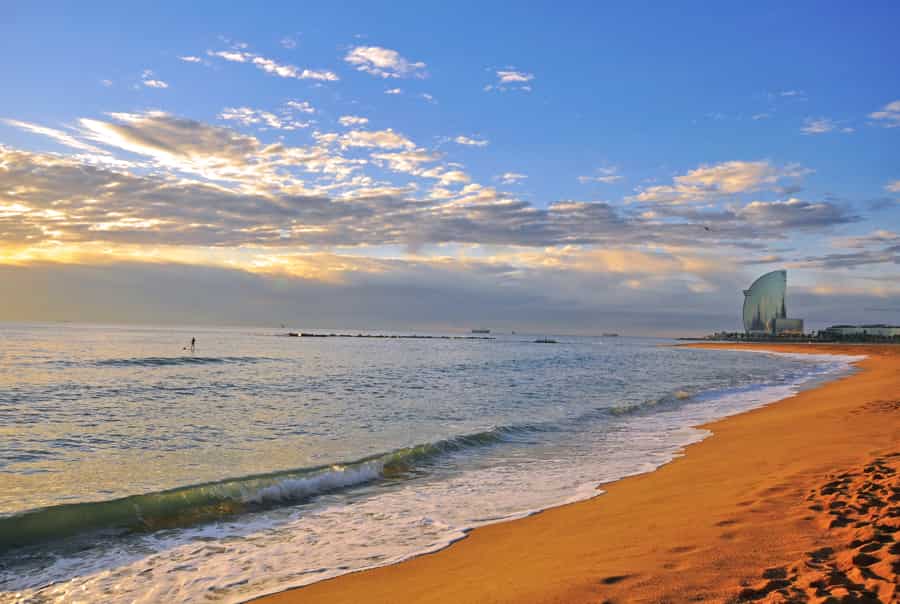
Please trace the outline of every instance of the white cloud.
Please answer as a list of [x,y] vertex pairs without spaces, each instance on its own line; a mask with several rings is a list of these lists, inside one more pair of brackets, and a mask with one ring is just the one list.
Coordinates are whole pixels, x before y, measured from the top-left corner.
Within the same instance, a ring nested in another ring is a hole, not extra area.
[[156,111],[140,113],[114,113],[109,115],[116,121],[111,122],[84,118],[78,120],[86,135],[96,142],[150,158],[159,166],[186,173],[194,173],[210,179],[247,182],[257,186],[276,177],[270,150],[254,137],[240,134],[230,129],[218,127]]
[[532,81],[534,78],[533,74],[516,71],[496,71],[500,83],[508,84],[513,83],[522,83]]
[[250,55],[239,51],[217,51],[219,52],[208,51],[209,56],[217,56],[231,62],[238,62],[243,63],[248,61]]
[[506,172],[496,177],[501,183],[509,185],[518,183],[518,182],[527,178],[527,175],[519,173],[513,172]]
[[622,175],[618,174],[618,168],[614,167],[606,167],[602,168],[598,168],[595,175],[585,176],[580,176],[577,178],[580,183],[585,184],[593,182],[598,183],[610,184],[623,179]]
[[316,112],[309,102],[291,100],[286,102],[281,110],[277,113],[247,107],[225,108],[220,114],[218,118],[237,122],[245,126],[260,125],[270,128],[289,131],[309,127],[314,121],[301,121],[296,119],[294,112],[309,114]]
[[369,122],[368,118],[358,116],[346,115],[340,117],[338,121],[343,126],[359,126],[367,124]]
[[497,90],[504,91],[512,89],[517,90],[528,91],[532,90],[531,83],[535,77],[533,74],[509,68],[508,69],[495,71],[497,81],[484,87],[484,91]]
[[423,174],[422,164],[434,162],[441,158],[438,155],[427,152],[421,149],[416,150],[385,153],[374,153],[370,156],[377,165],[384,161],[392,171],[419,175]]
[[759,113],[754,115],[753,114],[752,119],[756,121],[762,120],[770,118],[770,114],[768,113]]
[[42,135],[52,139],[59,143],[72,148],[93,153],[106,153],[106,152],[94,146],[84,142],[78,139],[72,135],[63,131],[22,121],[7,119],[1,120],[11,126],[36,134]]
[[354,147],[371,148],[396,149],[400,148],[409,149],[415,149],[415,144],[404,136],[395,132],[391,129],[377,131],[351,131],[346,133],[338,138],[338,142],[342,148]]
[[844,133],[851,133],[855,130],[850,127],[840,127],[839,124],[830,118],[821,117],[819,118],[806,118],[804,123],[805,125],[801,130],[803,134],[810,135],[822,134],[834,131],[838,131]]
[[628,200],[656,203],[679,203],[705,201],[721,196],[757,191],[767,187],[774,188],[782,179],[796,179],[812,172],[793,163],[782,168],[773,165],[767,161],[729,161],[711,165],[703,165],[683,175],[676,176],[672,185],[653,186],[644,188]]
[[885,186],[885,189],[890,192],[900,193],[900,180],[896,180],[889,183]]
[[297,42],[295,38],[290,36],[284,36],[280,41],[281,46],[287,49],[293,49],[297,47]]
[[465,172],[458,170],[450,170],[452,171],[447,171],[440,174],[439,179],[440,184],[444,185],[455,184],[465,184],[469,183],[471,179]]
[[168,88],[169,86],[166,82],[158,79],[154,79],[154,74],[152,70],[145,70],[142,75],[142,82],[144,86],[153,88],[164,89]]
[[304,113],[311,114],[317,112],[311,105],[308,101],[301,101],[290,100],[284,104],[291,109]]
[[460,135],[455,138],[454,142],[461,145],[483,147],[487,146],[489,144],[489,140],[472,138],[466,136]]
[[422,78],[426,77],[424,70],[426,66],[424,62],[410,62],[394,50],[376,46],[359,46],[351,49],[344,58],[345,61],[355,66],[357,70],[384,78],[394,78],[413,77]]
[[728,193],[736,193],[756,190],[762,186],[775,184],[780,178],[799,176],[809,172],[795,165],[791,165],[781,169],[777,168],[766,161],[748,162],[744,161],[730,161],[710,166],[702,166],[683,176],[676,177],[676,181],[681,184],[700,187]]
[[420,96],[427,102],[434,104],[438,104],[435,98],[431,94],[427,93],[422,93]]
[[333,72],[325,70],[312,70],[288,64],[282,64],[268,58],[251,53],[238,50],[208,52],[209,55],[221,58],[227,61],[242,63],[251,63],[259,69],[273,75],[284,78],[304,80],[308,79],[320,81],[336,81],[340,78]]
[[113,84],[112,80],[107,79],[103,79],[99,82],[105,87],[111,87]]
[[281,130],[295,130],[299,128],[305,128],[310,126],[310,122],[302,122],[294,120],[288,115],[279,116],[271,112],[245,107],[239,107],[235,108],[226,108],[220,113],[219,118],[225,120],[234,121],[245,126],[258,125],[263,125],[270,128]]
[[192,63],[201,63],[204,61],[201,57],[190,55],[182,56],[178,57],[182,61]]
[[821,134],[833,131],[836,127],[836,125],[830,118],[806,118],[802,130],[803,133],[808,135]]
[[398,88],[393,88],[384,91],[384,94],[391,95],[397,95],[402,94],[402,89]]
[[878,120],[879,125],[888,128],[900,127],[900,99],[887,104],[880,110],[869,114],[869,117],[875,120]]

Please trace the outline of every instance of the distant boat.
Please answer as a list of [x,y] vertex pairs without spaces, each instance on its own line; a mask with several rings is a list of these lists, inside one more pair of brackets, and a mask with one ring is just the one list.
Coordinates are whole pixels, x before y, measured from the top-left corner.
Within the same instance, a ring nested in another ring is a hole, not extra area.
[[486,329],[480,328],[478,329],[473,329],[472,328],[471,333],[476,334],[487,334],[491,333],[491,329]]
[[534,343],[550,344],[554,344],[558,343],[558,341],[553,339],[546,338],[542,338],[534,341]]
[[605,337],[619,337],[619,334],[617,333],[603,333],[602,336]]

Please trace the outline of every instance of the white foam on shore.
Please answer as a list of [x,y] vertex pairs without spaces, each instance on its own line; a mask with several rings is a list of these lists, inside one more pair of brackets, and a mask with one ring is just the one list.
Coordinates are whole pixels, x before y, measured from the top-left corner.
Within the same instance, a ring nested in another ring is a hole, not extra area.
[[[844,374],[861,356],[754,352],[799,357],[816,363],[791,383],[742,388],[689,398],[683,406],[613,421],[602,432],[580,434],[578,442],[558,443],[510,452],[500,463],[480,467],[460,466],[461,470],[439,480],[421,479],[387,487],[372,486],[362,495],[323,498],[308,505],[239,517],[232,521],[132,538],[108,549],[88,551],[77,558],[62,558],[33,574],[0,575],[0,602],[58,601],[151,602],[171,601],[188,602],[213,601],[236,602],[356,571],[390,564],[445,548],[479,526],[526,516],[542,510],[597,496],[601,484],[653,470],[683,454],[684,447],[709,436],[710,432],[693,427],[784,399],[812,383]],[[351,485],[366,481],[365,471],[378,472],[375,467],[338,478]],[[309,489],[323,486],[290,481],[277,489]],[[277,499],[285,494],[275,489],[258,496]]]

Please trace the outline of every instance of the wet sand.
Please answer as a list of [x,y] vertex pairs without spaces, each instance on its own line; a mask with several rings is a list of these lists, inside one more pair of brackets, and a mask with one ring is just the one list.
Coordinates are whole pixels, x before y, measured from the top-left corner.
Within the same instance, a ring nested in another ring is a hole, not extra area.
[[602,497],[553,509],[528,518],[480,528],[447,549],[395,565],[347,575],[260,599],[264,604],[392,602],[737,602],[834,601],[889,602],[897,598],[900,526],[900,346],[780,345],[704,344],[700,347],[866,355],[857,373],[756,410],[708,424],[713,436],[687,448],[685,455],[654,472],[604,485]]

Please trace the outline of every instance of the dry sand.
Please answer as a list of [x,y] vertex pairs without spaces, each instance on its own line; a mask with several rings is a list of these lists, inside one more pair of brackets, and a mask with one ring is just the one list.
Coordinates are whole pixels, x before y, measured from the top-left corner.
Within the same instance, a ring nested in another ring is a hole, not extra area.
[[756,348],[789,352],[867,354],[858,373],[760,409],[708,424],[713,436],[686,449],[686,455],[651,473],[604,485],[605,495],[519,520],[484,527],[445,550],[395,565],[343,576],[261,599],[266,604],[392,602],[665,602],[814,601],[891,602],[897,599],[900,473],[900,346],[772,345],[699,345],[710,348]]

